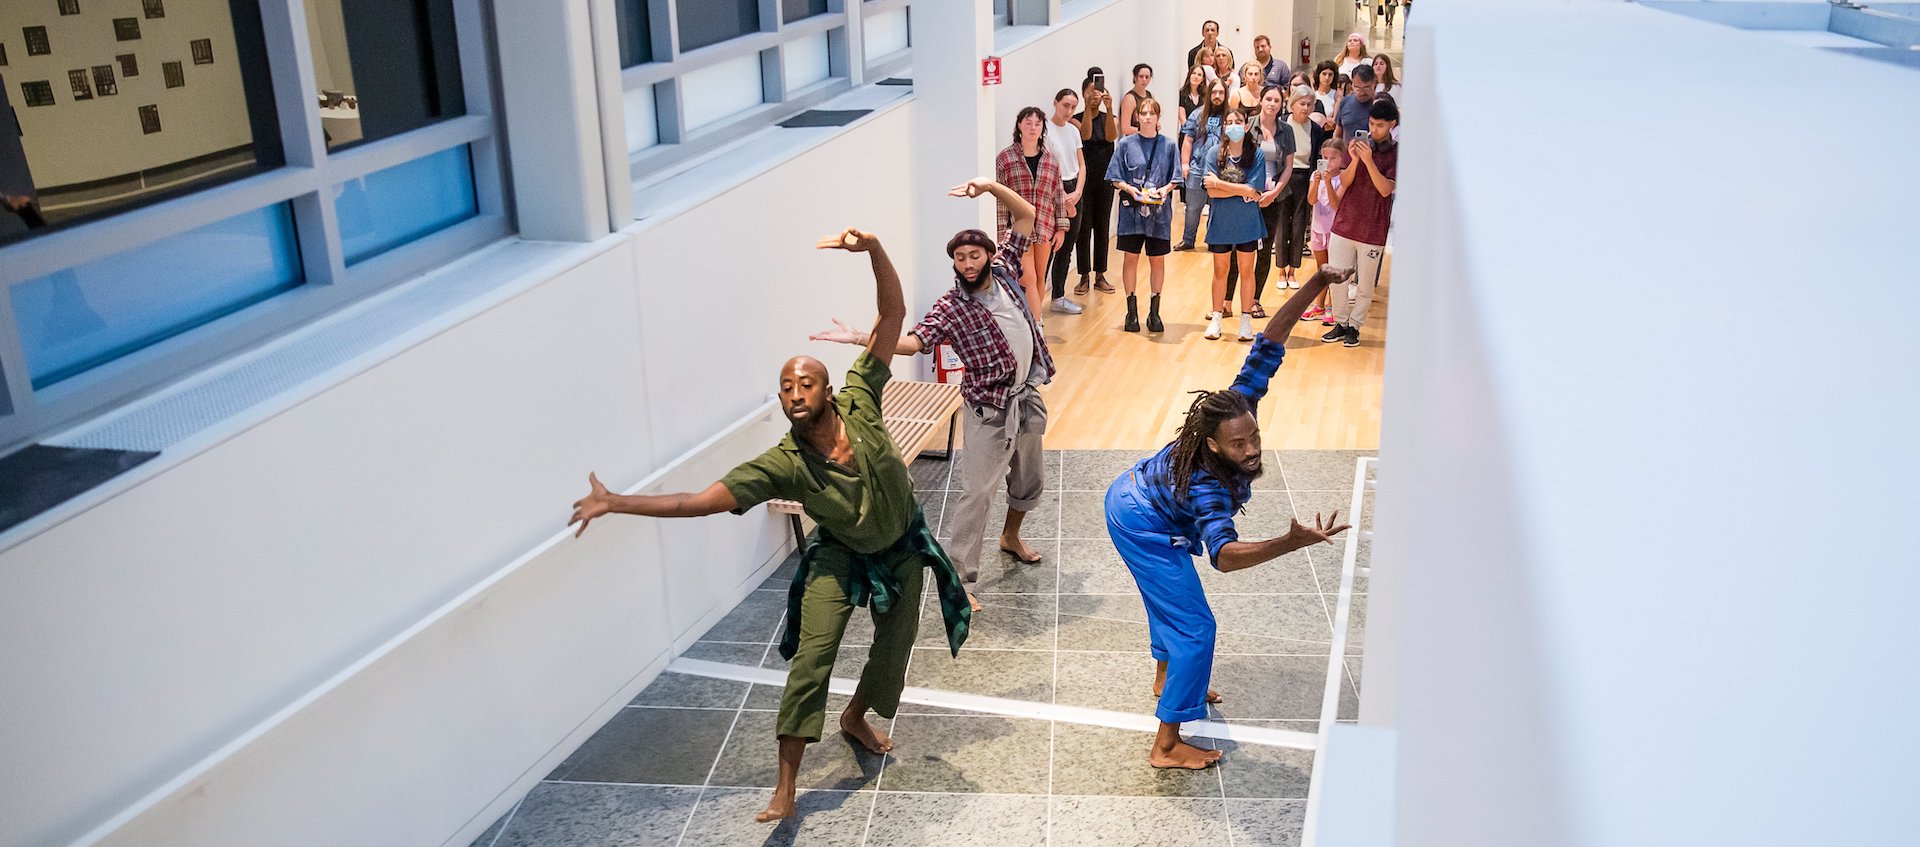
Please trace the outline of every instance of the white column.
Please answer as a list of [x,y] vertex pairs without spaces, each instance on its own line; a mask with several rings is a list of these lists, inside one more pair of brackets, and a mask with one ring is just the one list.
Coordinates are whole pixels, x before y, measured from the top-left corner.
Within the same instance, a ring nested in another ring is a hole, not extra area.
[[967,227],[993,231],[994,207],[991,199],[962,200],[945,197],[947,189],[970,178],[993,175],[993,90],[981,84],[981,61],[993,53],[992,0],[915,3],[911,11],[910,32],[915,97],[911,127],[914,167],[910,187],[916,199],[915,256],[909,285],[910,325],[952,284],[953,271],[943,246],[954,233]]
[[599,96],[594,75],[594,48],[586,2],[495,4],[497,31],[514,35],[499,40],[500,81],[508,119],[506,125],[520,235],[535,240],[588,241],[610,232],[605,163],[602,157]]

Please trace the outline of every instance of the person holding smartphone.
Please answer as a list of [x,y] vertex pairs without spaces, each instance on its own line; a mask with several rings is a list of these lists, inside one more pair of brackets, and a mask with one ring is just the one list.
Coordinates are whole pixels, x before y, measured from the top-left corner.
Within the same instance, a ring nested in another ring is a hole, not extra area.
[[1369,129],[1364,136],[1354,138],[1347,148],[1352,158],[1342,176],[1348,187],[1333,221],[1329,246],[1329,261],[1336,266],[1355,268],[1356,274],[1350,286],[1332,293],[1335,327],[1321,338],[1326,343],[1340,342],[1349,347],[1356,347],[1383,268],[1386,238],[1390,225],[1397,174],[1398,145],[1391,133],[1400,116],[1396,104],[1390,99],[1378,99],[1370,107]]
[[[1074,290],[1077,295],[1087,296],[1091,288],[1107,294],[1116,291],[1103,275],[1108,265],[1109,239],[1112,228],[1114,187],[1104,178],[1125,122],[1114,114],[1111,96],[1105,88],[1105,75],[1093,67],[1083,88],[1083,101],[1087,106],[1073,118],[1079,127],[1085,162],[1082,185],[1081,222],[1072,243],[1071,253],[1079,268],[1079,280]],[[1064,283],[1068,250],[1063,250],[1057,262],[1057,272]]]

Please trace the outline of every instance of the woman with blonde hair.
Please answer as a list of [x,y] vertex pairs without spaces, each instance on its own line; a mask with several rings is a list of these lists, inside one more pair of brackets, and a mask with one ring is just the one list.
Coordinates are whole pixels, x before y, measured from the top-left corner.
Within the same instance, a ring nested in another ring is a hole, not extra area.
[[1260,108],[1262,94],[1266,86],[1264,71],[1258,63],[1249,61],[1240,67],[1240,85],[1232,102],[1250,115],[1256,114]]
[[1365,37],[1361,32],[1353,32],[1348,37],[1339,58],[1337,67],[1340,74],[1350,76],[1354,68],[1369,61],[1370,57],[1368,52]]

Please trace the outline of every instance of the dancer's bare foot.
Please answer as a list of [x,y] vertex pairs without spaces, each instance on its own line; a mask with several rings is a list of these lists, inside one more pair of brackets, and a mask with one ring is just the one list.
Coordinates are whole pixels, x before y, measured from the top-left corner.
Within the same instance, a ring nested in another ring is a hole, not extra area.
[[794,816],[796,812],[795,797],[791,794],[784,794],[777,789],[767,807],[755,816],[756,822],[764,823],[783,819]]
[[1021,538],[1017,536],[1010,537],[1003,534],[1000,541],[1000,549],[1024,563],[1033,564],[1041,561],[1042,555],[1037,551],[1033,549]]
[[1150,751],[1149,762],[1152,767],[1165,769],[1174,768],[1200,770],[1211,766],[1221,760],[1222,752],[1217,750],[1207,750],[1182,742],[1177,742],[1168,749],[1163,750],[1157,743]]
[[839,720],[841,729],[872,753],[883,754],[891,751],[893,743],[887,734],[870,723],[863,714],[855,714],[844,710]]
[[967,596],[972,612],[977,613],[983,609],[983,605],[971,591],[967,591]]

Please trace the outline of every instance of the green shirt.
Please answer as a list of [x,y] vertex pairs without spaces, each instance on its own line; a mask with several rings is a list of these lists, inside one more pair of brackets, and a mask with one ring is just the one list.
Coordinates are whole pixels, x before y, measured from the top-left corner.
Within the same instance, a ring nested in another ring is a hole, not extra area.
[[843,466],[790,434],[758,457],[736,467],[720,480],[737,502],[736,515],[770,499],[796,500],[823,531],[857,553],[870,554],[889,548],[904,535],[916,509],[911,477],[884,426],[880,393],[892,375],[886,365],[862,350],[833,399],[854,455],[854,467]]

